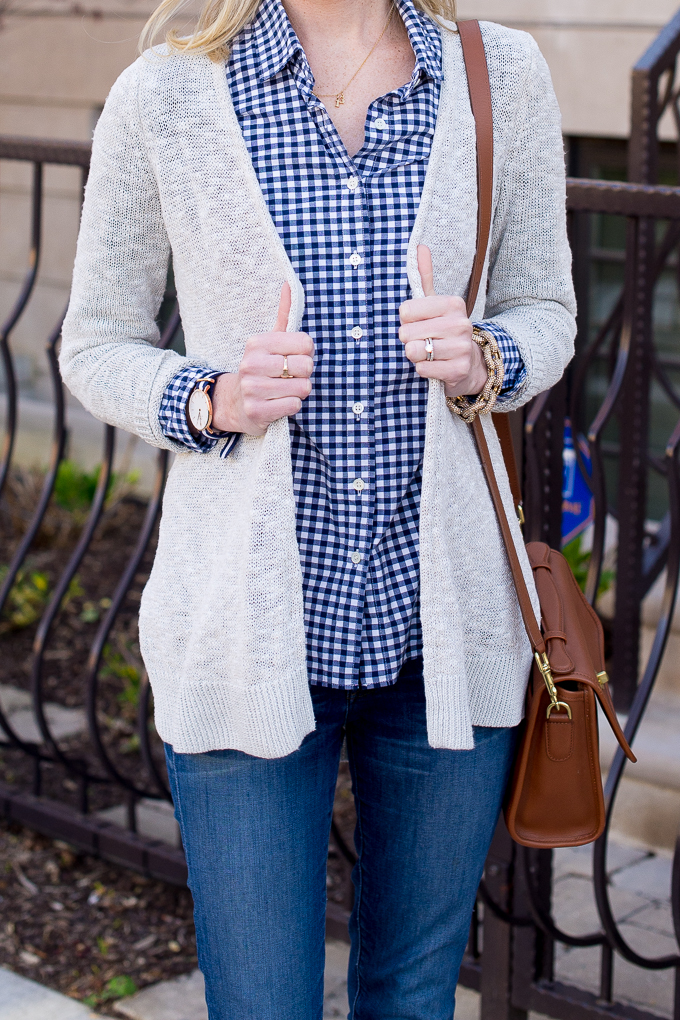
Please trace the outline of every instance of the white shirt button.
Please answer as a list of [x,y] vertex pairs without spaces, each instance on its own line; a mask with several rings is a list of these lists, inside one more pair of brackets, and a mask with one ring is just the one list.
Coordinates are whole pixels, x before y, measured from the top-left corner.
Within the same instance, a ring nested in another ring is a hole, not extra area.
[[374,127],[379,130],[385,130],[388,126],[386,121],[381,117],[376,119],[373,123]]
[[352,482],[352,486],[358,493],[362,492],[366,484],[363,479],[357,478]]
[[359,402],[355,402],[352,406],[352,410],[356,415],[360,415],[364,411],[364,407],[363,403]]
[[347,179],[346,184],[349,190],[352,191],[356,190],[359,186],[359,180],[357,176],[353,175]]
[[351,555],[351,559],[354,564],[359,564],[362,559],[362,555],[359,551],[354,551]]
[[351,330],[351,336],[356,340],[360,339],[363,335],[363,331],[360,327],[356,326]]
[[362,261],[362,257],[356,252],[353,252],[349,258],[350,264],[355,268],[359,266]]

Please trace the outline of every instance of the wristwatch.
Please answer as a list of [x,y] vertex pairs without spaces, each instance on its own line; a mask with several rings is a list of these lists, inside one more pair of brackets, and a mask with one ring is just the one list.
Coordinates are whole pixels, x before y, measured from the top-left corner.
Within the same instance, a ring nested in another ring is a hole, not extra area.
[[213,410],[212,398],[216,381],[221,373],[198,379],[187,401],[186,408],[186,418],[191,431],[196,434],[201,434],[212,437],[224,435],[224,433],[212,428]]

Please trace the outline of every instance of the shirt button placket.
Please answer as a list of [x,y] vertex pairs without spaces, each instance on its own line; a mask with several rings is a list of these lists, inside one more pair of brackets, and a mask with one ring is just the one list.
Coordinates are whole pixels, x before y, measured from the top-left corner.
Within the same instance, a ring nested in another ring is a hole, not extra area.
[[[373,508],[372,490],[367,480],[371,457],[366,456],[366,443],[369,438],[366,420],[362,418],[366,405],[367,381],[369,368],[366,345],[360,343],[366,332],[366,283],[363,221],[364,209],[364,191],[359,175],[352,174],[345,179],[347,217],[343,231],[343,240],[345,245],[347,330],[349,345],[347,365],[346,446],[345,476],[349,503],[347,542],[348,565],[354,573],[352,585],[357,607],[363,603],[366,578],[367,550],[370,545]],[[357,608],[356,643],[360,643],[362,610]]]

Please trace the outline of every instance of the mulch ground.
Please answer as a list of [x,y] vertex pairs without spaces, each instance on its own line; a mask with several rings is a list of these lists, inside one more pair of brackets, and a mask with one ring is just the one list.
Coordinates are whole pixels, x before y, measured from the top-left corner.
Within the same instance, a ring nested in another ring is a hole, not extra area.
[[107,986],[127,991],[192,970],[197,963],[190,891],[155,881],[75,852],[64,843],[50,841],[33,833],[0,822],[0,962],[20,974],[40,982],[113,1016],[113,996]]
[[[53,841],[22,828],[0,821],[0,964],[90,1005],[105,1015],[115,1016],[114,1003],[121,995],[195,969],[197,960],[190,891],[156,881],[74,850],[65,842]],[[329,851],[327,886],[329,899],[350,908],[349,865],[333,843]],[[335,817],[345,840],[351,843],[355,817],[348,772],[343,766],[338,780]]]

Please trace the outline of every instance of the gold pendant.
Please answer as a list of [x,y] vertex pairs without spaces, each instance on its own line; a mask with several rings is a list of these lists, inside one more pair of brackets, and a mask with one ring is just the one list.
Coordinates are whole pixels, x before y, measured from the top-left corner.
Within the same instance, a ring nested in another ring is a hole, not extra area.
[[345,104],[344,91],[342,91],[336,95],[335,102],[335,108],[339,108],[340,106]]

